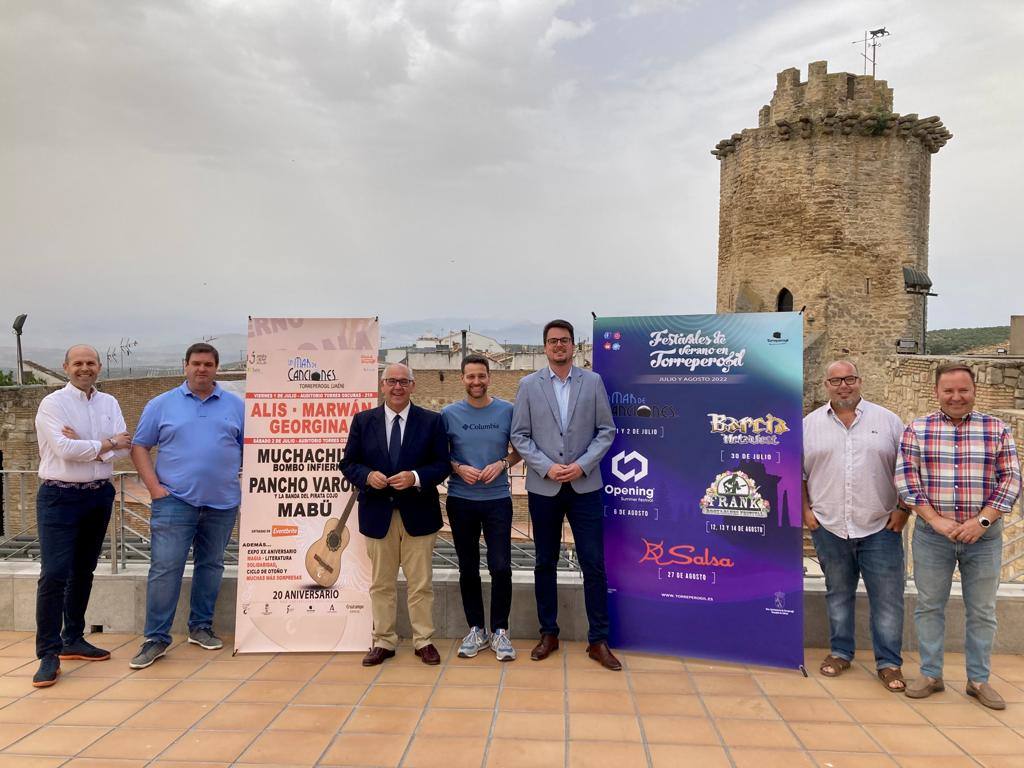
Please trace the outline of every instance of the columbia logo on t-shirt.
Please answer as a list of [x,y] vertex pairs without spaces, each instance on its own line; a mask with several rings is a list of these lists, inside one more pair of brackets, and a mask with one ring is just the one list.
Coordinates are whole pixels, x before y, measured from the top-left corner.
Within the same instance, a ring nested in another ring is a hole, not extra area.
[[470,424],[466,423],[462,425],[462,430],[484,430],[499,429],[500,425],[495,423],[483,424]]

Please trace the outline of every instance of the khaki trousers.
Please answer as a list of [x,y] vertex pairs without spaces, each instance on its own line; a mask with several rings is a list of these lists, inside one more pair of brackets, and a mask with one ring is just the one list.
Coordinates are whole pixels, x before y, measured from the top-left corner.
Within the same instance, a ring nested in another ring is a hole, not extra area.
[[387,535],[383,539],[365,538],[372,569],[370,592],[373,622],[373,646],[395,650],[398,644],[396,628],[397,612],[397,577],[400,566],[406,578],[408,590],[408,610],[413,633],[413,643],[416,650],[432,643],[433,625],[432,555],[437,533],[414,537],[405,530],[400,513],[394,511]]

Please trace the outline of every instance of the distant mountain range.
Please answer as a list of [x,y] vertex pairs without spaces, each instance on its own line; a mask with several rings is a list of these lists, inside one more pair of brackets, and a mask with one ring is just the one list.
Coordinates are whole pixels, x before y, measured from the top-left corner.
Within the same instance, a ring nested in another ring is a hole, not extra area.
[[[443,317],[381,324],[382,347],[387,348],[410,346],[422,335],[444,336],[453,331],[457,332],[465,328],[496,339],[499,343],[522,344],[539,344],[543,323],[523,322],[505,323],[499,320],[468,320],[464,318]],[[141,373],[163,370],[179,370],[185,348],[191,343],[200,339],[184,340],[179,344],[167,344],[147,345],[144,339],[127,354],[100,345],[101,362],[111,371]],[[241,333],[225,333],[204,337],[220,351],[222,365],[237,363],[245,358],[248,337]],[[23,358],[60,371],[65,348],[32,346],[30,333],[23,338]],[[0,346],[0,370],[13,370],[16,366],[16,350],[14,346]],[[108,359],[109,353],[115,356]]]

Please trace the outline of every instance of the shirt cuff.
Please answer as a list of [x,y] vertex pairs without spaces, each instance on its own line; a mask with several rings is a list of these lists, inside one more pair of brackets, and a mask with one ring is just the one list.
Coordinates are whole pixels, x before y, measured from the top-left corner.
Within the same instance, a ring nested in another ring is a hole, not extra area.
[[412,474],[413,474],[415,479],[414,486],[414,487],[419,488],[421,487],[420,480],[418,473],[414,470],[412,470]]
[[984,506],[989,507],[998,511],[1003,515],[1008,515],[1012,513],[1013,505],[1009,505],[1004,502],[989,499]]

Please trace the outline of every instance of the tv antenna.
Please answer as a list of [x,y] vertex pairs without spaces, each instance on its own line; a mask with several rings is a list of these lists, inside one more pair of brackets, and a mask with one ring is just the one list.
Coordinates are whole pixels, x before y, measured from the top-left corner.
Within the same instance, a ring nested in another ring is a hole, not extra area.
[[[138,346],[139,342],[127,337],[123,337],[120,342],[119,347],[121,354],[119,360],[122,379],[124,376],[124,366],[125,358],[131,356],[132,352],[132,348]],[[129,376],[131,376],[131,367],[129,367]]]
[[891,35],[884,26],[877,29],[865,31],[864,36],[862,40],[855,41],[851,44],[856,44],[863,45],[863,51],[861,55],[864,60],[864,74],[867,75],[867,68],[869,61],[871,66],[871,74],[873,78],[876,74],[877,48],[881,45],[880,38]]

